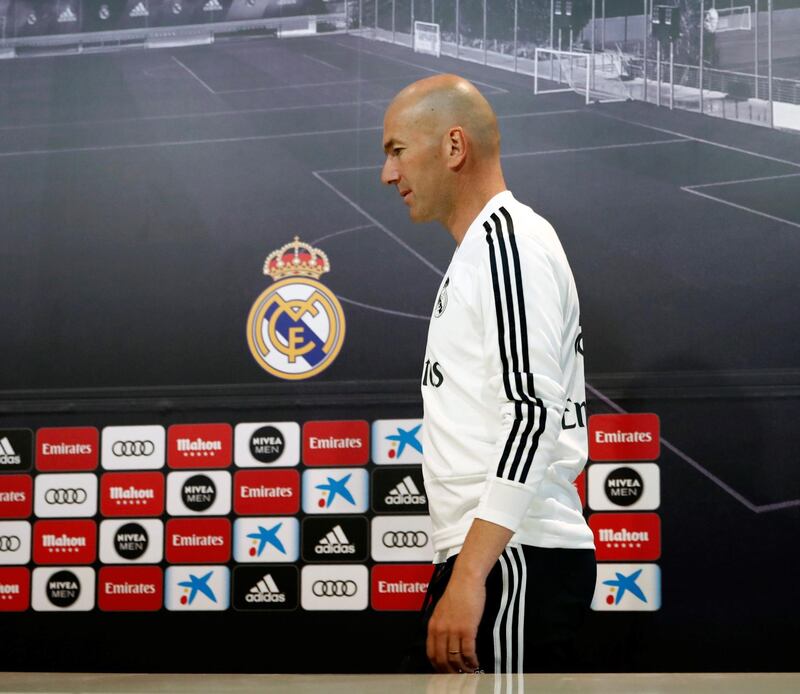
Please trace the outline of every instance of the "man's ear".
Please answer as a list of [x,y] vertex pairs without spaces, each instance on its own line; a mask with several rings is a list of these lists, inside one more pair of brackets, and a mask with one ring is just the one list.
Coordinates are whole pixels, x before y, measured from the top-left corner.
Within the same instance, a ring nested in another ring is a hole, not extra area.
[[466,136],[463,129],[459,125],[449,129],[445,137],[447,166],[455,171],[462,166],[466,158],[468,144]]

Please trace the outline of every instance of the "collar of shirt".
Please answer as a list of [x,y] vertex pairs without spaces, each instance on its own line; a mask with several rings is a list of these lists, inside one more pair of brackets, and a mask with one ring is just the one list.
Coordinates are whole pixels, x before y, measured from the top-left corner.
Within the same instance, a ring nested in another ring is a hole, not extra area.
[[513,194],[508,189],[497,194],[490,199],[469,226],[462,240],[461,244],[457,247],[456,252],[461,248],[468,239],[476,235],[482,236],[485,232],[483,224],[490,216],[494,212],[501,206],[510,204],[514,199]]

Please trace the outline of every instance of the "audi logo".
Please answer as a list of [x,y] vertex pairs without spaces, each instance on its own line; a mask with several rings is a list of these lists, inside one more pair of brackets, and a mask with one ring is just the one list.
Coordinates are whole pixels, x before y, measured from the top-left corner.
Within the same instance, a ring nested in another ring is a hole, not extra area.
[[351,580],[317,580],[312,585],[312,592],[314,596],[321,597],[325,596],[330,597],[347,597],[354,596],[357,591],[357,586],[355,582]]
[[155,450],[155,445],[151,440],[144,441],[115,441],[111,448],[113,455],[120,457],[140,457],[149,456],[153,454]]
[[47,504],[83,504],[88,498],[87,493],[83,488],[72,489],[54,489],[47,490],[44,497]]
[[382,539],[383,545],[388,548],[421,548],[428,544],[428,535],[423,531],[388,531],[383,534]]
[[18,536],[0,536],[0,551],[4,551],[13,552],[19,549],[21,545],[21,542]]

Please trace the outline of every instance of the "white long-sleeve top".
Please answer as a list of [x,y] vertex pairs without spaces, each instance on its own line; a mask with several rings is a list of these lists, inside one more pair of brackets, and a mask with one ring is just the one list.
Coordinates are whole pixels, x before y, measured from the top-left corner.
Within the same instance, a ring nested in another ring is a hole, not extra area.
[[550,547],[594,549],[593,534],[585,522],[574,481],[586,463],[587,449],[583,348],[578,297],[572,273],[557,235],[549,223],[505,190],[491,199],[470,226],[456,250],[438,292],[430,322],[422,379],[424,476],[434,534],[435,563],[459,552],[474,518],[484,519],[515,531],[510,543]]

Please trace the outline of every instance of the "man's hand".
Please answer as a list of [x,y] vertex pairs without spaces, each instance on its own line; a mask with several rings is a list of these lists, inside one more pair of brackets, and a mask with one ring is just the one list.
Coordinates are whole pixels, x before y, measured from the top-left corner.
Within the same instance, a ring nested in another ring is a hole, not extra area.
[[485,606],[486,592],[483,583],[451,579],[429,622],[427,641],[427,655],[436,670],[441,673],[472,672],[479,668],[476,650],[476,640],[478,628]]

